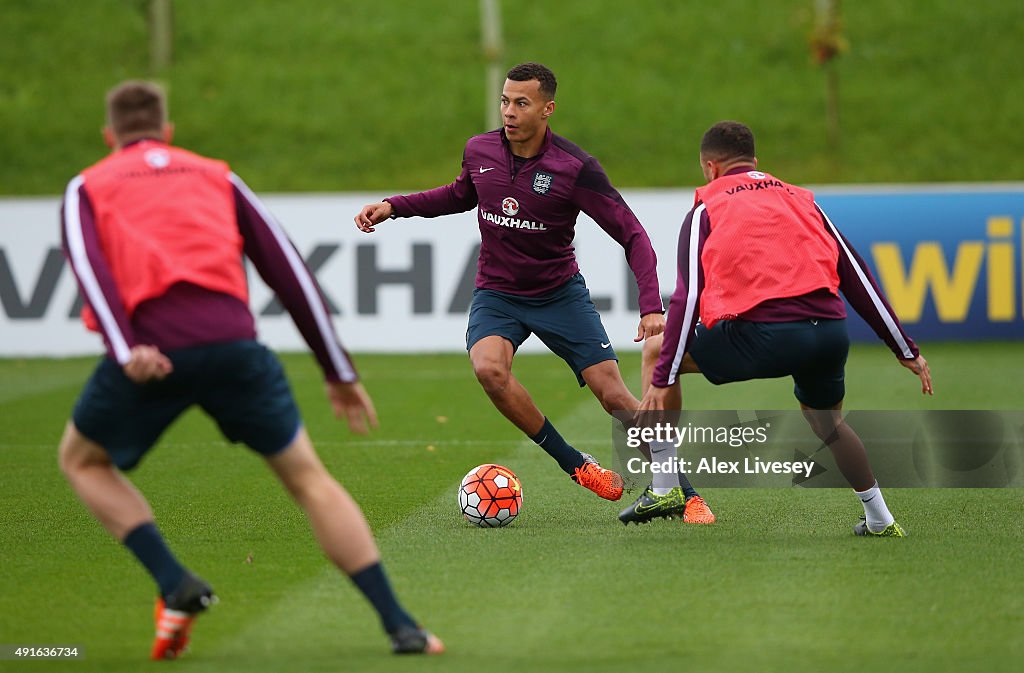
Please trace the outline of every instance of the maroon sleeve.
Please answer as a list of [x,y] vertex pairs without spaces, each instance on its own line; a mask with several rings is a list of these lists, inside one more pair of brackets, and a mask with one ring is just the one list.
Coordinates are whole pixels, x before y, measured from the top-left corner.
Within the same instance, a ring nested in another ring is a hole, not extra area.
[[623,247],[626,259],[637,282],[639,293],[640,315],[664,312],[658,281],[656,254],[645,229],[617,191],[611,184],[606,174],[596,159],[588,157],[577,178],[572,198],[574,205],[589,216],[610,236]]
[[670,303],[660,356],[652,377],[652,385],[661,388],[674,384],[677,379],[678,369],[684,354],[689,350],[700,311],[700,297],[704,287],[704,276],[700,255],[705,241],[710,231],[710,224],[705,207],[701,203],[687,215],[680,230],[677,261],[677,282]]
[[873,330],[889,347],[899,359],[914,360],[920,354],[917,346],[906,332],[867,265],[850,243],[838,230],[819,206],[818,211],[827,230],[836,240],[839,250],[837,269],[840,281],[839,289],[852,307],[869,325]]
[[130,350],[136,343],[131,323],[102,247],[91,202],[84,185],[84,178],[78,176],[69,183],[61,209],[62,247],[77,281],[85,303],[94,314],[109,354],[122,366],[130,360]]
[[477,205],[478,197],[467,167],[464,153],[461,172],[454,182],[431,190],[407,195],[390,196],[384,199],[392,204],[394,217],[411,217],[416,216],[429,218],[469,211]]
[[239,230],[244,240],[244,251],[268,286],[273,290],[294,321],[300,332],[314,354],[328,381],[356,382],[359,377],[351,360],[334,331],[327,306],[317,282],[280,226],[262,203],[236,175],[229,176],[233,184]]

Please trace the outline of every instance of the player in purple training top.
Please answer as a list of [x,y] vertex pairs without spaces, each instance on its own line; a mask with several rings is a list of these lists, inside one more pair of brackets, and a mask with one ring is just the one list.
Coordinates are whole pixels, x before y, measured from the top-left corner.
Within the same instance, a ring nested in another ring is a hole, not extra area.
[[582,210],[622,246],[639,288],[640,320],[635,342],[664,331],[663,308],[656,273],[656,255],[643,227],[609,181],[598,161],[548,128],[548,119],[555,110],[555,75],[543,65],[526,62],[508,71],[501,98],[503,128],[473,137],[466,143],[460,176],[452,183],[426,192],[392,197],[364,207],[354,221],[363,232],[373,232],[377,224],[394,217],[436,217],[477,208],[482,243],[467,333],[467,347],[476,376],[498,410],[553,457],[576,482],[611,501],[621,498],[623,481],[617,473],[600,467],[592,457],[571,447],[545,417],[510,370],[515,351],[533,333],[572,368],[581,386],[588,385],[606,411],[636,409],[639,402],[624,385],[614,351],[579,270],[572,245],[577,217]]

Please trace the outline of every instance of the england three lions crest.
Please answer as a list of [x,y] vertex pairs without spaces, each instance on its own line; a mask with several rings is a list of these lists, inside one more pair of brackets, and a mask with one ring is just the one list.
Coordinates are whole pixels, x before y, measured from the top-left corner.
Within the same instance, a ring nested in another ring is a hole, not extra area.
[[544,172],[536,172],[534,175],[532,188],[537,194],[544,195],[550,190],[553,180],[553,176]]

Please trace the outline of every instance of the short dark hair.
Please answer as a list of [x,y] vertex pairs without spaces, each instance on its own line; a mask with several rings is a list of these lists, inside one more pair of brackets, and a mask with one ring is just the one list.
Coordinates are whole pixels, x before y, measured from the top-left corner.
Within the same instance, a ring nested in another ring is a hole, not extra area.
[[117,85],[108,92],[106,102],[108,124],[118,138],[142,134],[160,132],[167,120],[166,109],[166,97],[162,88],[155,83],[138,80],[130,80]]
[[733,159],[747,159],[751,161],[755,160],[755,146],[753,133],[749,127],[737,121],[720,121],[712,126],[704,135],[701,142],[700,152],[707,159],[718,161]]
[[524,81],[537,80],[539,83],[539,91],[550,100],[554,100],[557,86],[557,82],[554,73],[548,68],[541,64],[533,62],[526,62],[518,65],[509,70],[507,74],[507,79],[515,81]]

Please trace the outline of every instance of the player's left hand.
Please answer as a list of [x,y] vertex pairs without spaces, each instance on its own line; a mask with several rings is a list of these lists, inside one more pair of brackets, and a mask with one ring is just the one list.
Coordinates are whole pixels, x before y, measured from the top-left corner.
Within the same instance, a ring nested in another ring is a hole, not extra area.
[[380,427],[377,416],[372,400],[360,382],[349,383],[329,381],[326,385],[327,395],[336,417],[345,418],[351,431],[360,434],[367,434],[369,429]]
[[649,337],[655,336],[663,333],[665,328],[665,316],[661,313],[650,313],[641,317],[638,327],[638,332],[634,342],[640,342]]
[[920,355],[915,360],[909,360],[899,359],[900,364],[914,373],[920,378],[922,386],[922,394],[934,395],[932,381],[929,367],[924,357]]

